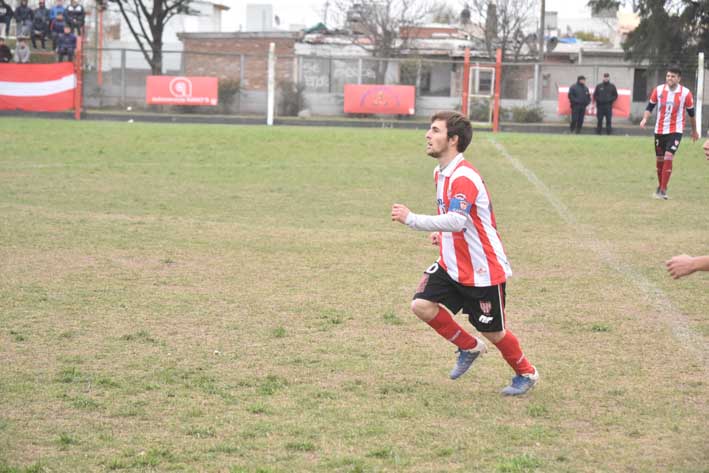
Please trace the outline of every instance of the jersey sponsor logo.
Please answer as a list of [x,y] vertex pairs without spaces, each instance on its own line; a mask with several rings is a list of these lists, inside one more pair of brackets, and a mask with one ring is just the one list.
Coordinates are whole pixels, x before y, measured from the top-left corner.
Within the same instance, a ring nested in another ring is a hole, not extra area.
[[478,267],[475,272],[481,275],[487,272],[487,270],[483,267]]

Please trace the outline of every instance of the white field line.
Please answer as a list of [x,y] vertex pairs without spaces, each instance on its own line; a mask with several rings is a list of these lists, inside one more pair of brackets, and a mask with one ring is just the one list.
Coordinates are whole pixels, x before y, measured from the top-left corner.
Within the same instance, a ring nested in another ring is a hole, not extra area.
[[638,289],[640,294],[646,302],[656,309],[655,316],[658,321],[668,324],[675,339],[702,362],[705,371],[709,371],[709,365],[708,348],[699,335],[690,328],[687,317],[678,310],[661,289],[618,256],[609,245],[600,241],[588,226],[580,224],[573,214],[534,173],[521,162],[510,154],[505,147],[492,138],[488,138],[504,158],[538,190],[555,210],[565,223],[572,227],[579,236],[581,241],[606,265],[617,272]]

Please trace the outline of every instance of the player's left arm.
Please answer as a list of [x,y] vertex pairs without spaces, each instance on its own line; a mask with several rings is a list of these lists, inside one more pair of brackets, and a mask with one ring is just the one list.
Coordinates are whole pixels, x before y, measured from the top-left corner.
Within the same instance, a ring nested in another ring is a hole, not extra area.
[[697,141],[699,137],[699,133],[698,133],[695,115],[695,111],[693,97],[690,91],[685,98],[685,106],[689,119],[691,127],[691,137],[693,142]]

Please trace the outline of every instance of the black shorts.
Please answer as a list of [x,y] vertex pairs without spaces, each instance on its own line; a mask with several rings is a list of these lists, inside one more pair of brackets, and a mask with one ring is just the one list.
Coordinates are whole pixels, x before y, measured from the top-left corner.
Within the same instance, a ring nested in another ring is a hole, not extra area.
[[664,156],[665,153],[668,152],[674,155],[678,149],[682,138],[682,133],[671,133],[669,134],[655,134],[655,151],[657,157]]
[[454,315],[461,311],[468,316],[470,322],[480,332],[495,332],[505,330],[505,316],[504,312],[505,300],[505,283],[493,286],[484,287],[464,286],[453,280],[448,274],[438,263],[434,263],[425,271],[413,299],[422,299],[442,304]]

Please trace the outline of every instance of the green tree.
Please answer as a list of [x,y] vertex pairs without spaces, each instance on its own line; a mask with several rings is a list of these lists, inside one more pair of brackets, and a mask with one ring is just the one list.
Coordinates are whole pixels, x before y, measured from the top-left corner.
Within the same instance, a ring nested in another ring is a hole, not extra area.
[[[709,51],[709,0],[631,0],[632,9],[640,16],[640,22],[637,28],[629,34],[623,44],[627,59],[637,62],[647,60],[652,64],[664,65],[670,63],[679,63],[691,67],[695,62],[698,51]],[[589,0],[588,5],[597,11],[609,8],[618,8],[621,2],[613,0]]]

